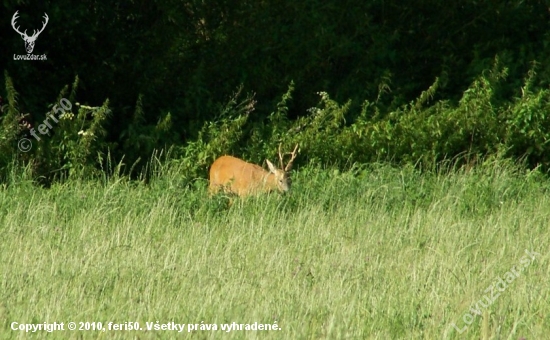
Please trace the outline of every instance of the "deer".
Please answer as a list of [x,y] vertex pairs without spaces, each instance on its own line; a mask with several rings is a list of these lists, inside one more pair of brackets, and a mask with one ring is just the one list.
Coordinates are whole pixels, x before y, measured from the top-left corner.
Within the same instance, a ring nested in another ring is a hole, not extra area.
[[30,36],[26,34],[26,29],[23,33],[19,30],[19,26],[16,28],[16,21],[19,17],[18,16],[18,11],[16,11],[12,18],[11,24],[13,28],[17,33],[21,35],[25,43],[25,48],[28,54],[32,53],[34,48],[36,39],[44,29],[48,23],[49,19],[48,15],[45,12],[43,17],[45,20],[41,29],[37,31],[38,30],[33,30],[33,34]]
[[267,158],[266,161],[269,171],[258,165],[247,162],[239,158],[227,155],[222,156],[215,160],[212,165],[209,172],[209,190],[210,194],[214,194],[222,190],[227,193],[235,194],[241,197],[276,191],[283,193],[287,193],[290,189],[291,185],[291,180],[289,176],[289,172],[292,168],[293,163],[299,151],[297,144],[292,152],[286,154],[291,154],[291,158],[285,167],[283,159],[284,155],[281,152],[281,145],[279,145],[278,153],[280,164],[280,168],[275,167]]

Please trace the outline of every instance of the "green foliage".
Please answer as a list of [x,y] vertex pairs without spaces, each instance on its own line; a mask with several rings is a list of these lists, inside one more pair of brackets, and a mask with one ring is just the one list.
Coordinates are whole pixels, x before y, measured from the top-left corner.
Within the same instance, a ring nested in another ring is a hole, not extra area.
[[224,106],[220,107],[220,115],[218,120],[205,123],[199,132],[197,140],[189,142],[186,147],[177,151],[182,156],[181,160],[175,161],[182,163],[184,175],[189,181],[199,176],[205,178],[210,164],[218,157],[222,155],[235,153],[240,145],[241,149],[244,145],[244,127],[248,120],[251,112],[254,111],[256,103],[252,94],[247,95],[244,99],[241,99],[243,87],[241,85]]
[[512,156],[525,158],[531,166],[541,165],[547,170],[550,166],[550,157],[549,153],[550,147],[550,91],[548,88],[542,89],[534,89],[533,87],[536,74],[534,68],[529,71],[524,85],[521,89],[521,97],[517,98],[514,102],[510,104],[505,113],[508,121],[505,133],[504,143],[508,150],[508,154]]
[[[265,159],[276,159],[279,147],[286,153],[298,143],[301,151],[296,163],[304,165],[309,163],[349,169],[356,164],[385,161],[401,164],[413,164],[425,169],[434,169],[440,163],[451,159],[458,163],[471,165],[480,159],[493,155],[525,160],[525,165],[550,170],[549,148],[550,132],[550,90],[537,85],[536,63],[532,67],[518,91],[521,95],[509,101],[501,94],[506,86],[508,70],[497,57],[492,67],[478,76],[457,102],[435,99],[442,83],[442,78],[436,78],[433,84],[416,99],[395,109],[382,105],[378,100],[371,102],[367,100],[359,107],[349,100],[342,106],[326,92],[319,92],[320,99],[317,105],[309,109],[307,114],[295,119],[289,118],[289,111],[296,85],[292,81],[269,116],[254,115],[256,101],[253,94],[243,95],[244,87],[240,85],[224,106],[220,104],[218,119],[205,123],[199,131],[196,139],[165,153],[165,161],[181,164],[183,176],[189,184],[196,178],[206,178],[210,164],[220,155],[231,154],[257,164],[263,164]],[[103,167],[110,145],[106,139],[105,123],[110,115],[108,99],[102,106],[96,107],[76,103],[71,110],[59,116],[59,123],[30,152],[18,158],[24,162],[33,164],[37,176],[44,176],[47,180],[60,174],[64,176],[87,176],[97,174],[98,167]],[[138,145],[152,155],[156,152],[155,145],[168,134],[172,124],[169,112],[153,126],[144,121],[142,95],[137,100],[133,121],[123,135],[126,144]],[[18,124],[17,95],[10,78],[6,75],[7,102],[2,127],[3,168],[7,168],[16,154],[15,139],[22,130]],[[67,85],[58,96],[57,103],[67,96],[74,102],[79,80],[77,76],[70,92]],[[135,160],[137,153],[128,158],[137,174],[144,174],[141,163]],[[381,83],[379,98],[387,91],[387,83]],[[122,172],[132,171],[123,165]],[[121,159],[112,159],[117,164]]]
[[394,110],[388,110],[376,102],[365,101],[359,110],[349,101],[342,106],[325,92],[319,92],[320,98],[319,104],[309,110],[307,115],[291,121],[287,115],[287,109],[294,87],[292,82],[272,114],[264,120],[250,120],[244,115],[222,115],[218,121],[205,124],[197,142],[191,142],[185,149],[185,158],[190,167],[201,167],[191,173],[202,177],[213,158],[226,153],[232,153],[259,164],[275,155],[280,143],[286,151],[296,143],[300,145],[301,153],[297,163],[311,163],[337,166],[346,170],[358,163],[388,161],[400,164],[412,164],[427,169],[434,169],[441,162],[452,159],[459,164],[471,164],[481,158],[493,155],[500,157],[523,158],[530,167],[540,165],[545,170],[550,169],[548,141],[550,137],[550,119],[547,114],[550,90],[534,86],[535,69],[530,70],[521,91],[522,97],[510,101],[502,99],[501,90],[505,86],[508,70],[496,58],[492,69],[485,71],[475,79],[459,101],[435,100],[442,78],[436,78],[435,82],[415,100]]
[[[75,101],[80,78],[76,77],[69,94],[67,85],[61,90],[55,104],[50,105],[48,112],[43,116],[29,113],[21,117],[28,119],[32,116],[34,124],[29,123],[25,126],[21,124],[21,119],[16,107],[17,101],[17,94],[7,73],[5,75],[8,100],[0,131],[4,158],[0,164],[0,170],[4,175],[10,172],[14,166],[23,169],[29,165],[33,173],[33,177],[44,183],[49,183],[53,178],[82,177],[96,176],[98,167],[96,156],[102,158],[102,153],[106,151],[106,132],[104,125],[110,114],[109,99],[97,107],[82,105]],[[31,147],[24,152],[18,143],[25,139]],[[20,163],[12,163],[11,159],[19,159]],[[44,128],[46,133],[39,132]]]
[[[151,1],[115,1],[97,0],[77,3],[61,0],[54,2],[4,1],[0,22],[9,23],[14,12],[19,9],[21,30],[39,28],[44,11],[50,16],[50,22],[37,41],[35,53],[49,56],[45,62],[13,61],[13,55],[24,53],[22,38],[8,27],[0,33],[1,63],[17,83],[30,85],[18,86],[21,112],[42,112],[61,88],[77,74],[81,76],[84,91],[79,91],[79,100],[83,105],[94,106],[108,98],[110,107],[117,114],[106,128],[113,157],[126,160],[131,164],[141,158],[141,167],[154,151],[175,144],[180,147],[196,139],[202,127],[220,116],[219,106],[239,84],[243,84],[243,92],[255,92],[257,110],[251,122],[256,127],[244,131],[255,135],[254,140],[264,140],[270,133],[258,130],[260,122],[269,125],[266,120],[292,79],[296,87],[286,116],[291,120],[314,113],[307,110],[318,103],[318,92],[328,93],[332,100],[344,106],[351,101],[345,125],[355,123],[362,103],[367,99],[383,115],[398,111],[413,101],[439,77],[439,84],[432,101],[447,100],[454,104],[486,69],[490,69],[496,54],[508,68],[509,78],[494,95],[497,103],[515,98],[531,62],[537,60],[540,64],[535,88],[545,88],[550,82],[550,13],[544,0],[485,1],[467,0],[448,2],[424,0],[406,4],[397,0],[353,2],[340,0],[260,1],[247,0],[234,3],[218,0],[206,2],[165,0]],[[338,147],[337,153],[352,153],[362,160],[379,157],[391,159],[404,148],[385,141],[356,151],[354,133],[349,133],[344,151]],[[246,151],[256,160],[274,151],[251,143]],[[425,158],[439,158],[453,148],[442,147]],[[372,133],[387,135],[384,122]],[[312,148],[313,158],[326,157],[322,151]],[[309,136],[306,143],[313,143],[313,136]]]
[[[8,164],[12,162],[14,153],[13,152],[15,146],[16,148],[16,141],[21,129],[19,125],[18,94],[14,87],[13,82],[7,72],[4,72],[5,84],[5,88],[7,95],[7,104],[0,103],[0,119],[1,123],[0,128],[0,171]],[[3,178],[4,174],[0,174]]]
[[124,157],[136,162],[135,165],[141,165],[140,155],[152,155],[159,146],[168,147],[166,146],[171,140],[171,130],[173,127],[172,114],[169,112],[161,116],[156,124],[148,124],[146,120],[143,105],[143,95],[139,94],[136,104],[133,118],[126,129],[122,131],[119,138],[122,142],[122,148],[130,151]]

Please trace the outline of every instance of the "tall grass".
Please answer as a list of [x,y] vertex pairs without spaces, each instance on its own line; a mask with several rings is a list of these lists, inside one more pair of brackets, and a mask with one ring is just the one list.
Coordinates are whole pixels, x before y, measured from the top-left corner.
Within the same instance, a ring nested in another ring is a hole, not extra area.
[[[222,196],[208,198],[205,181],[198,181],[191,187],[180,181],[177,168],[166,169],[145,185],[119,177],[91,182],[71,181],[44,190],[16,177],[0,189],[0,226],[2,236],[0,258],[0,334],[2,338],[28,338],[30,334],[11,330],[12,323],[65,322],[65,330],[52,333],[53,338],[166,339],[182,335],[171,331],[145,331],[147,322],[198,324],[200,330],[185,332],[186,337],[204,339],[473,339],[543,339],[550,331],[550,272],[548,264],[550,205],[550,182],[536,171],[524,171],[504,162],[488,162],[468,170],[448,170],[420,173],[412,168],[397,169],[386,166],[372,166],[347,172],[304,168],[294,174],[292,195],[271,195],[230,201]],[[478,316],[470,307],[485,296],[484,290],[520,263],[526,249],[538,253],[511,284]],[[144,331],[125,330],[87,331],[68,331],[67,322],[82,322],[138,322]],[[277,324],[281,331],[221,331],[220,324],[245,323]],[[201,322],[217,325],[218,331],[200,331]],[[47,333],[38,331],[30,336],[41,339]]]

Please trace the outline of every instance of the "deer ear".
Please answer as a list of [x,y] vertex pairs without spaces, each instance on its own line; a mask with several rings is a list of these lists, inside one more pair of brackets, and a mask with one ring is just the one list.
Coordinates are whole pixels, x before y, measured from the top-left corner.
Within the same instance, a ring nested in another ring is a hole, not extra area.
[[276,169],[277,170],[275,167],[270,161],[266,159],[267,164],[271,173],[276,173]]

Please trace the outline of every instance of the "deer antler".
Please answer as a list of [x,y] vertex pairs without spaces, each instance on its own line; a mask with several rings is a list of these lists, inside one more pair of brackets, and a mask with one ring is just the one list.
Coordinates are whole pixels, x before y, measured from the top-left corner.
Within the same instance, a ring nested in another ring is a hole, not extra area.
[[291,160],[288,162],[286,167],[284,168],[285,172],[287,172],[291,170],[293,163],[293,162],[297,156],[297,154],[299,151],[298,146],[299,148],[299,144],[296,144],[295,148],[294,149],[291,153],[289,153],[291,156]]
[[25,32],[21,32],[19,31],[19,27],[16,27],[16,21],[18,18],[18,11],[16,11],[13,16],[12,19],[11,24],[15,31],[21,35],[25,35],[26,37],[26,29]]
[[[278,152],[280,163],[280,169],[284,169],[285,172],[287,172],[292,168],[292,164],[296,157],[298,152],[299,152],[298,148],[299,144],[296,144],[295,148],[294,149],[291,153],[287,153],[283,154],[281,151],[281,147],[282,143],[279,144]],[[284,160],[283,159],[284,155],[291,155],[291,159],[287,164],[285,168],[284,164]]]
[[37,37],[45,28],[49,20],[49,18],[47,14],[45,12],[44,15],[45,22],[43,22],[43,26],[37,33],[35,29],[33,35],[32,37]]
[[43,22],[43,26],[38,32],[34,29],[33,35],[29,37],[26,33],[26,29],[24,32],[19,31],[19,27],[20,26],[16,27],[16,21],[19,17],[18,16],[18,11],[16,11],[12,18],[11,24],[15,31],[21,35],[26,37],[27,38],[36,38],[45,28],[49,20],[49,18],[47,14],[45,12],[43,17],[45,20],[45,22]]
[[282,169],[284,168],[283,155],[281,152],[281,147],[282,143],[280,143],[278,149],[278,154],[280,162],[280,167],[278,168]]

